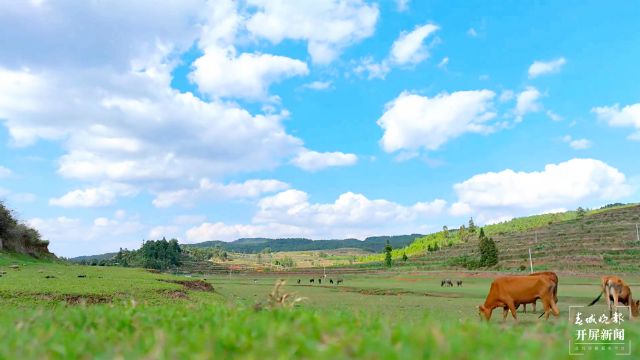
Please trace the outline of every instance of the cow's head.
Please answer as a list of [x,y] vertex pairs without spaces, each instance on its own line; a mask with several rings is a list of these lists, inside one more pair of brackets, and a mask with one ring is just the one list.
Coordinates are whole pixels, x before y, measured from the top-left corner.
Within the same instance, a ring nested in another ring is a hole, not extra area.
[[483,304],[482,304],[478,306],[478,313],[479,315],[481,320],[490,320],[492,312],[491,309],[486,308]]
[[631,312],[633,317],[638,317],[640,312],[639,308],[640,306],[640,300],[636,300],[634,303],[633,299],[630,304],[631,308]]

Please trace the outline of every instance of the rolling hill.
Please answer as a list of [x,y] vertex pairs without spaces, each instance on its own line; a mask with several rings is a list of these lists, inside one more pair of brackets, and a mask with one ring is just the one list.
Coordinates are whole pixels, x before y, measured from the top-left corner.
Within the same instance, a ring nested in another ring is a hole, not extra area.
[[[303,238],[286,238],[282,239],[260,238],[242,238],[231,242],[227,242],[215,240],[192,244],[180,244],[184,247],[201,248],[208,248],[219,247],[228,252],[250,254],[254,254],[259,253],[268,248],[272,252],[299,251],[332,250],[349,248],[352,249],[358,249],[373,253],[378,253],[382,251],[387,241],[394,247],[404,247],[423,235],[417,234],[409,235],[387,236],[379,236],[369,237],[364,240],[353,239],[331,240],[314,240]],[[99,261],[113,258],[117,253],[105,253],[107,254],[92,255],[75,257],[69,260],[76,262]]]
[[[516,219],[512,221],[485,227],[485,233],[493,238],[499,251],[498,269],[529,270],[529,248],[531,251],[534,270],[555,269],[591,271],[604,270],[631,272],[640,271],[640,205],[634,204],[606,208],[590,211],[583,215],[572,212],[557,214],[549,214]],[[423,268],[440,269],[450,267],[456,258],[463,256],[479,257],[478,238],[474,236],[465,241],[442,247],[437,251],[427,252],[410,258],[409,264]]]

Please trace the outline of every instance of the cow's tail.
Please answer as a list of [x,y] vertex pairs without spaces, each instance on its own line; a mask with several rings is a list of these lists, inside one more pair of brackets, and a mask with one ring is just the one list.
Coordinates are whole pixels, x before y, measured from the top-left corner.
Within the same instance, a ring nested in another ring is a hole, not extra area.
[[598,297],[593,300],[589,305],[588,303],[588,306],[592,306],[593,305],[599,301],[603,293],[602,291],[598,296]]

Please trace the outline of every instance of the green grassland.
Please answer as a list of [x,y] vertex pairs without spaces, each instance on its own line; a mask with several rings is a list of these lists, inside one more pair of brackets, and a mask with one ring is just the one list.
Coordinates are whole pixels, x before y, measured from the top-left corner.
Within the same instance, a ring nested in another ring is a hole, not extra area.
[[[568,343],[571,332],[568,323],[567,306],[586,304],[599,292],[597,276],[560,275],[559,305],[563,314],[547,321],[537,319],[537,314],[519,313],[519,324],[510,319],[503,323],[500,309],[489,324],[479,321],[475,307],[484,300],[494,273],[382,271],[368,274],[329,274],[322,285],[309,283],[309,275],[284,275],[286,284],[281,291],[305,299],[293,307],[268,306],[267,297],[279,275],[244,274],[192,277],[166,275],[139,269],[70,265],[53,261],[44,262],[8,255],[0,256],[0,309],[0,358],[31,359],[202,358],[289,359],[293,358],[324,359],[355,358],[380,359],[485,359],[508,358],[531,359],[569,359]],[[625,335],[635,344],[640,343],[640,323],[628,322]],[[441,278],[463,279],[463,287],[441,288]],[[586,359],[608,358],[612,352],[587,353]],[[640,277],[627,277],[634,289],[640,286]],[[342,285],[328,285],[328,279],[344,278]],[[632,348],[632,358],[640,357],[637,346]],[[204,282],[211,285],[214,290],[200,286]]]

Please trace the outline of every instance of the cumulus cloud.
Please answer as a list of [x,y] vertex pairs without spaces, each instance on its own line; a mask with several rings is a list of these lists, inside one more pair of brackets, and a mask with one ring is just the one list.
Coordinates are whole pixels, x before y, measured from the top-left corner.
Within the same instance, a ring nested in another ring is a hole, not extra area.
[[357,163],[358,157],[354,154],[339,152],[327,152],[305,151],[301,151],[291,162],[296,166],[307,171],[317,171],[328,167],[345,166],[350,166]]
[[522,121],[523,117],[528,113],[538,112],[542,109],[542,105],[538,102],[542,95],[535,87],[529,86],[524,90],[517,95],[516,102],[516,106],[514,111],[516,119],[516,121]]
[[429,150],[435,150],[448,141],[458,137],[467,132],[476,133],[487,133],[493,130],[493,126],[487,122],[496,116],[492,109],[495,92],[488,90],[476,90],[472,91],[460,91],[449,94],[443,93],[431,98],[407,92],[403,92],[395,99],[386,105],[384,113],[376,123],[385,131],[380,143],[385,152],[392,152],[400,150],[414,150],[422,148]]
[[530,214],[532,210],[539,211],[563,207],[570,208],[595,200],[609,201],[621,198],[630,194],[632,190],[624,174],[617,169],[601,161],[593,159],[573,159],[562,163],[546,165],[543,170],[531,172],[519,172],[509,169],[498,172],[490,172],[476,175],[453,186],[459,200],[450,207],[450,212],[455,215],[481,214],[486,219],[500,216]]
[[254,99],[263,99],[267,97],[269,85],[290,77],[307,75],[309,71],[305,62],[287,57],[268,54],[259,54],[245,53],[237,55],[234,47],[222,48],[212,47],[206,49],[204,55],[196,60],[193,64],[194,69],[190,76],[191,80],[196,83],[201,91],[212,96],[227,97],[234,97]]
[[[417,27],[413,30],[409,32],[402,32],[392,45],[389,54],[384,60],[377,62],[370,56],[365,57],[361,59],[354,69],[355,73],[360,75],[366,73],[368,79],[376,79],[374,78],[384,79],[388,72],[395,66],[414,66],[423,61],[429,57],[428,47],[425,41],[429,36],[439,30],[439,26],[429,23]],[[449,61],[447,57],[444,65]]]
[[528,70],[528,74],[529,78],[535,78],[542,75],[560,72],[562,68],[566,63],[566,59],[563,57],[554,60],[548,61],[536,61],[530,66]]
[[384,199],[371,200],[363,195],[350,192],[342,194],[332,203],[310,203],[308,193],[292,189],[261,199],[258,204],[258,210],[250,224],[204,223],[187,230],[187,238],[191,241],[199,241],[216,239],[223,240],[231,240],[241,237],[270,236],[308,236],[318,238],[362,237],[377,233],[384,233],[392,229],[411,232],[420,227],[416,222],[422,222],[442,212],[446,206],[446,201],[438,199],[431,202],[419,202],[407,207]]
[[101,207],[111,205],[113,204],[118,196],[131,196],[137,194],[137,190],[129,186],[122,184],[105,184],[98,187],[74,190],[69,192],[58,198],[53,198],[49,200],[49,204],[51,205],[69,208],[70,207]]
[[134,217],[127,219],[115,219],[103,217],[99,217],[89,221],[61,216],[50,218],[31,218],[26,222],[41,233],[42,238],[50,241],[50,250],[57,254],[62,254],[66,256],[74,256],[87,255],[87,248],[91,248],[90,253],[100,253],[111,252],[119,248],[138,248],[143,237],[142,232],[147,227]]
[[303,7],[295,2],[285,2],[277,0],[247,0],[248,5],[256,11],[251,14],[246,22],[246,28],[254,36],[267,39],[276,45],[286,39],[306,41],[308,50],[314,63],[327,64],[333,61],[343,49],[372,35],[379,16],[379,11],[377,5],[367,3],[361,0],[319,0],[305,3]]
[[591,111],[596,114],[599,120],[607,122],[609,126],[616,127],[628,127],[632,128],[636,131],[630,135],[628,139],[640,141],[640,102],[622,107],[622,109],[618,103],[612,106],[594,107]]
[[411,32],[405,32],[401,33],[397,40],[395,40],[392,46],[390,54],[390,60],[394,63],[400,65],[414,65],[421,62],[426,59],[429,55],[427,48],[424,42],[427,37],[437,31],[439,27],[433,24],[426,24],[417,27]]
[[590,148],[592,144],[590,140],[584,138],[580,139],[575,139],[570,136],[571,135],[567,135],[562,138],[563,142],[567,143],[572,148],[576,150],[582,150]]
[[193,205],[199,201],[223,200],[247,198],[255,198],[267,193],[277,192],[289,188],[289,184],[276,180],[248,180],[242,183],[234,183],[224,184],[206,179],[202,179],[199,183],[198,187],[157,193],[153,203],[156,207],[164,208],[176,205],[181,205],[186,206]]

